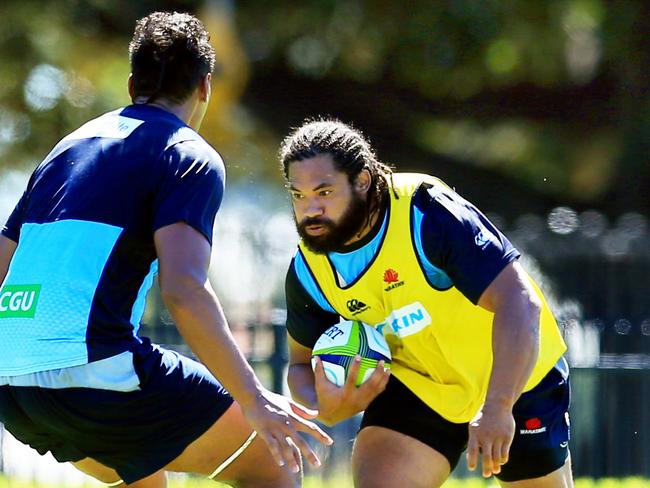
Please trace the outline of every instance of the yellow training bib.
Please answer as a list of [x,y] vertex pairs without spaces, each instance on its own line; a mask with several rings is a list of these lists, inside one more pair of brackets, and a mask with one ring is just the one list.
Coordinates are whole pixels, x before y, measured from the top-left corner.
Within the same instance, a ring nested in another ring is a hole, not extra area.
[[[333,266],[326,255],[311,253],[301,242],[300,249],[325,297],[338,313],[346,319],[362,321],[379,329],[388,341],[393,358],[392,373],[428,405],[447,420],[458,423],[470,421],[484,402],[492,365],[492,324],[493,314],[472,303],[453,286],[447,289],[435,289],[428,281],[419,261],[414,244],[411,221],[412,196],[425,180],[444,193],[452,191],[439,180],[426,175],[398,173],[393,178],[396,195],[391,191],[387,228],[382,243],[374,260],[358,279],[348,286],[339,286]],[[566,349],[555,320],[537,285],[532,282],[543,304],[540,321],[540,347],[538,360],[524,391],[532,389],[554,365]]]

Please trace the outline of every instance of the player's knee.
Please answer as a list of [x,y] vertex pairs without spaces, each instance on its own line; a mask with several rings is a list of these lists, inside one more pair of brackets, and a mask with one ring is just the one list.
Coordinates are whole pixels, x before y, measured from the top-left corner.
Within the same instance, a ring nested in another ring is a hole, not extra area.
[[355,488],[391,488],[399,486],[407,486],[410,488],[436,488],[442,486],[446,478],[434,477],[429,473],[413,473],[398,469],[387,470],[377,469],[355,469],[353,472],[354,484]]
[[213,479],[220,481],[233,482],[240,488],[299,488],[302,484],[302,472],[296,473],[291,473],[286,467],[251,465],[246,469],[240,470],[236,473],[224,473],[224,476],[219,476]]
[[238,487],[251,488],[262,488],[271,487],[286,488],[301,487],[302,471],[293,474],[287,466],[278,466],[264,442],[258,439],[220,473],[213,478],[215,481],[235,482]]
[[94,460],[89,458],[70,463],[76,468],[84,473],[109,486],[119,486],[122,482],[118,474],[113,470]]
[[239,480],[238,486],[245,488],[299,488],[302,484],[302,473],[291,473],[286,469],[282,469],[269,477],[257,474],[252,475]]

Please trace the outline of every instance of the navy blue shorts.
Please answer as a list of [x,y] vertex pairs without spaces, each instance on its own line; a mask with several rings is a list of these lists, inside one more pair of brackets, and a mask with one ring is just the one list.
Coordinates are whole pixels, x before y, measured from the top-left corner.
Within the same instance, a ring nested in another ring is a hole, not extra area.
[[115,470],[126,483],[132,483],[154,473],[178,457],[188,445],[203,434],[233,403],[232,397],[202,364],[171,351],[153,345],[146,341],[133,352],[135,369],[140,381],[140,389],[132,392],[119,392],[86,388],[49,389],[35,387],[0,386],[0,420],[13,435],[42,454],[50,451],[59,462],[76,461],[89,457]]
[[[564,465],[568,456],[569,426],[568,409],[570,401],[569,376],[556,367],[551,370],[535,388],[521,395],[513,407],[516,429],[510,451],[509,460],[502,468],[498,478],[508,482],[540,477],[550,473]],[[453,471],[467,445],[468,437],[468,423],[451,423],[434,411],[395,377],[391,376],[387,387],[366,409],[360,427],[379,426],[394,430],[414,438],[431,447],[446,457]]]

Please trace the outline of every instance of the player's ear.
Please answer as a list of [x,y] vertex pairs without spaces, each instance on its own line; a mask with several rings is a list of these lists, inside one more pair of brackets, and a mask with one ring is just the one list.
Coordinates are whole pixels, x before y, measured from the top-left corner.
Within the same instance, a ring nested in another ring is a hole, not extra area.
[[127,83],[128,85],[128,91],[130,96],[133,101],[135,93],[133,74],[131,73],[130,72]]
[[370,172],[367,168],[363,168],[356,178],[355,183],[355,188],[357,192],[362,193],[367,193],[370,187],[372,181],[372,177]]
[[211,94],[211,73],[207,73],[202,79],[199,86],[199,95],[201,101],[205,102],[209,101]]

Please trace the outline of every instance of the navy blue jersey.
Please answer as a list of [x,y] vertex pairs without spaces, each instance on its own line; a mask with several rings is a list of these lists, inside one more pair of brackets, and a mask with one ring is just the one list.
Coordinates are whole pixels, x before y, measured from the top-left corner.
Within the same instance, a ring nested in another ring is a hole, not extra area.
[[89,122],[59,142],[31,176],[26,190],[1,232],[18,244],[0,293],[0,375],[12,376],[80,365],[110,357],[131,349],[140,342],[137,335],[147,293],[158,269],[153,236],[157,229],[176,222],[186,222],[211,242],[214,219],[222,199],[225,176],[223,163],[217,152],[200,136],[170,112],[150,105],[133,105],[106,114]]
[[[436,290],[444,290],[454,286],[466,296],[475,305],[483,292],[506,265],[519,257],[519,253],[501,232],[473,205],[454,192],[437,192],[428,183],[423,183],[413,196],[411,218],[413,240],[422,269],[430,285]],[[312,347],[322,332],[341,319],[324,297],[301,254],[297,253],[292,261],[287,274],[285,285],[287,308],[287,327],[291,337],[306,347]],[[387,226],[387,215],[385,211],[370,233],[341,253],[329,253],[328,257],[336,269],[339,284],[352,283],[365,270],[378,252]]]

